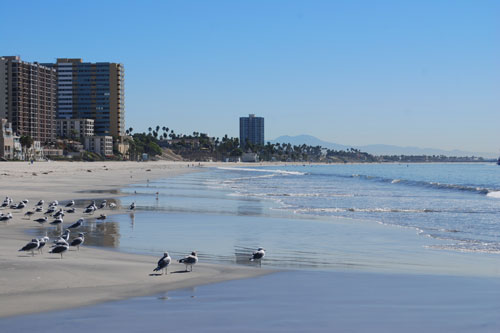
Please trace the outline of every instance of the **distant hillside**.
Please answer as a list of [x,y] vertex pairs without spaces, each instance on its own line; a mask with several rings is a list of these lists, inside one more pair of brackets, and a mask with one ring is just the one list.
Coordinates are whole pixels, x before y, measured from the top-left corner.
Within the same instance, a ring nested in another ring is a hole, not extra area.
[[296,136],[280,136],[274,140],[270,140],[271,143],[289,143],[293,145],[300,145],[304,144],[314,146],[321,146],[325,148],[339,150],[344,150],[352,148],[358,149],[364,152],[376,155],[427,155],[464,156],[475,156],[489,158],[496,158],[495,154],[491,153],[477,152],[472,152],[457,150],[450,151],[432,148],[423,148],[408,146],[409,147],[404,147],[392,145],[376,144],[361,146],[350,146],[324,141],[313,136],[309,135],[298,135]]

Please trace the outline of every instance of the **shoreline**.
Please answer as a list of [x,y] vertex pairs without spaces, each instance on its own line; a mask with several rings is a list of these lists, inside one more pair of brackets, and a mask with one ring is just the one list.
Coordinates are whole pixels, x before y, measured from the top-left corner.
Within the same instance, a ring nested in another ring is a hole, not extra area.
[[[34,226],[35,221],[24,218],[24,213],[41,198],[47,203],[56,199],[62,202],[74,199],[97,199],[107,197],[119,197],[120,193],[109,195],[109,191],[118,190],[129,184],[145,182],[150,179],[167,178],[190,172],[200,171],[200,168],[187,168],[185,162],[150,162],[146,163],[128,162],[53,162],[29,164],[21,164],[17,162],[0,163],[0,179],[2,186],[0,195],[12,197],[16,203],[26,198],[30,201],[26,208],[20,211],[6,209],[1,212],[13,211],[13,219],[7,222],[0,222],[0,269],[3,273],[0,277],[0,318],[90,305],[138,296],[144,296],[172,290],[237,279],[249,278],[272,273],[278,270],[264,270],[237,266],[200,263],[196,265],[192,273],[183,274],[184,265],[172,262],[167,276],[150,276],[159,257],[125,253],[98,248],[83,247],[78,251],[70,249],[62,261],[58,255],[48,254],[48,245],[43,254],[32,257],[29,253],[22,253],[17,250],[29,241],[26,231]],[[105,214],[115,214],[126,213],[123,208],[113,210],[105,209]],[[70,214],[71,223],[84,215],[80,213]],[[102,195],[92,191],[103,191]]]

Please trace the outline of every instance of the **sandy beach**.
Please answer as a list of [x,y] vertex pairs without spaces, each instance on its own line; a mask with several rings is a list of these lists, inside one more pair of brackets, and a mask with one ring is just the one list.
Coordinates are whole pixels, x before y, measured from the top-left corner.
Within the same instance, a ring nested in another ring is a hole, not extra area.
[[[109,191],[117,190],[128,184],[146,182],[150,179],[170,177],[193,171],[197,168],[188,168],[186,163],[160,162],[141,163],[131,162],[98,162],[94,163],[74,162],[51,162],[30,164],[21,162],[6,162],[0,164],[0,197],[11,196],[16,203],[24,199],[29,199],[28,207],[20,211],[5,209],[1,212],[12,211],[14,218],[7,222],[0,222],[0,317],[4,317],[53,310],[65,309],[136,296],[149,295],[170,290],[235,279],[251,277],[269,273],[271,271],[244,267],[198,263],[192,273],[183,273],[184,265],[175,263],[171,265],[167,276],[151,276],[152,271],[159,257],[128,254],[83,246],[79,251],[72,249],[61,260],[59,256],[49,254],[46,247],[44,254],[32,256],[28,253],[17,251],[31,239],[25,232],[37,223],[24,217],[24,212],[33,207],[38,200],[43,199],[47,203],[56,199],[62,202],[73,199],[90,199],[110,196]],[[125,212],[122,207],[112,211],[107,209],[103,212],[108,214]],[[82,214],[73,214],[70,221],[76,220]]]

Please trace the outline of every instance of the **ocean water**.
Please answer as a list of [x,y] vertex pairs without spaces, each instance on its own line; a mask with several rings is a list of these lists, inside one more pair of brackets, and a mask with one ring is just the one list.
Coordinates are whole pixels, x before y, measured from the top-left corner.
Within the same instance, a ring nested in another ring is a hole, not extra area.
[[221,184],[234,191],[233,195],[249,198],[265,198],[278,203],[277,209],[293,213],[297,215],[351,218],[413,228],[423,235],[442,240],[442,244],[433,247],[461,251],[500,253],[500,226],[498,213],[500,212],[500,166],[489,164],[375,164],[283,167],[245,169],[227,168],[226,171],[233,173],[233,177],[228,177]]
[[[414,229],[422,236],[440,240],[430,245],[433,249],[493,253],[500,253],[500,168],[494,164],[479,164],[393,164],[285,166],[244,168],[226,167],[211,169],[202,172],[131,187],[124,190],[132,196],[122,199],[124,205],[135,200],[139,211],[152,211],[170,214],[181,213],[218,215],[222,216],[282,218],[299,220],[303,222],[294,224],[293,229],[300,229],[298,233],[307,238],[306,233],[318,230],[317,224],[311,231],[307,224],[310,220],[333,221],[351,219]],[[236,227],[244,232],[239,234],[251,237],[251,230],[254,226],[256,235],[264,226],[245,221]],[[242,242],[242,247],[259,245],[259,238],[252,242]],[[328,229],[316,236],[328,236]],[[277,230],[276,238],[283,234],[283,230]],[[198,223],[203,223],[201,216]],[[267,225],[271,230],[274,225]],[[294,244],[300,241],[294,239]]]

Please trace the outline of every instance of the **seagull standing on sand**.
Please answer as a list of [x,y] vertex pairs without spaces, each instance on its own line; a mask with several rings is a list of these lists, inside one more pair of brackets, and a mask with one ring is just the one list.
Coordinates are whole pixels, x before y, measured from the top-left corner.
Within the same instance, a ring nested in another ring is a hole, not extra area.
[[62,217],[64,216],[64,212],[62,208],[60,208],[59,211],[55,212],[52,216],[55,218]]
[[22,209],[26,207],[26,203],[25,203],[22,201],[18,203],[17,206],[13,207],[16,209]]
[[100,205],[99,208],[100,209],[104,209],[107,205],[107,200],[103,200]]
[[71,241],[70,246],[77,246],[77,250],[79,251],[79,246],[83,244],[84,242],[84,233],[79,233],[79,237],[76,238]]
[[69,245],[68,243],[70,232],[70,230],[69,229],[65,229],[65,231],[55,240],[52,242],[56,245],[60,245],[64,244]]
[[168,266],[171,262],[171,258],[168,253],[169,252],[165,252],[163,257],[159,260],[157,266],[153,271],[158,271],[162,270],[162,274],[168,274]]
[[93,214],[94,212],[97,208],[95,205],[91,205],[87,207],[83,212],[84,213],[89,214]]
[[70,201],[70,202],[65,205],[65,207],[69,207],[67,208],[72,207],[75,205],[75,201],[73,200]]
[[34,250],[38,249],[39,243],[38,239],[32,239],[31,241],[18,251],[31,251],[32,255],[33,257],[34,255]]
[[37,206],[42,206],[44,204],[44,200],[42,199],[41,201],[40,199],[36,205]]
[[259,264],[261,264],[261,260],[264,258],[265,254],[265,249],[261,247],[259,247],[257,251],[253,252],[252,257],[248,260],[253,261],[258,260],[259,262]]
[[11,198],[7,196],[4,200],[1,206],[2,207],[6,207],[12,204],[12,202],[13,202]]
[[75,213],[75,208],[73,207],[68,209],[65,211],[68,213]]
[[29,210],[31,211],[27,211],[24,215],[24,216],[28,216],[28,219],[30,219],[32,215],[36,214],[35,213],[35,210]]
[[47,235],[43,237],[38,239],[39,243],[38,248],[39,253],[43,254],[43,248],[49,240],[49,238]]
[[198,261],[197,253],[194,250],[191,254],[182,259],[178,260],[179,263],[184,263],[186,266],[186,271],[188,271],[187,267],[190,266],[190,271],[192,271],[193,267]]
[[85,219],[81,218],[78,220],[67,228],[67,229],[71,229],[80,227],[83,224],[84,220]]
[[50,223],[52,225],[61,225],[63,222],[63,218],[60,216]]
[[135,211],[136,206],[135,202],[132,202],[129,208],[129,209],[133,211],[134,209]]
[[43,218],[38,218],[33,221],[40,223],[41,224],[48,222],[46,221],[48,221],[48,217],[41,217]]
[[70,234],[70,230],[69,229],[65,229],[65,230],[61,236],[59,236],[67,242],[69,239]]
[[112,209],[116,208],[116,203],[110,203],[109,206],[110,209]]
[[49,207],[45,213],[44,211],[44,215],[51,214],[55,212],[56,210],[56,206],[49,206]]
[[61,255],[61,260],[63,257],[63,253],[67,251],[68,251],[69,247],[68,244],[60,244],[62,245],[57,245],[51,249],[52,250],[48,252],[51,253],[57,253]]
[[13,218],[12,214],[10,212],[5,215],[3,215],[0,217],[0,221],[8,221],[8,220]]

